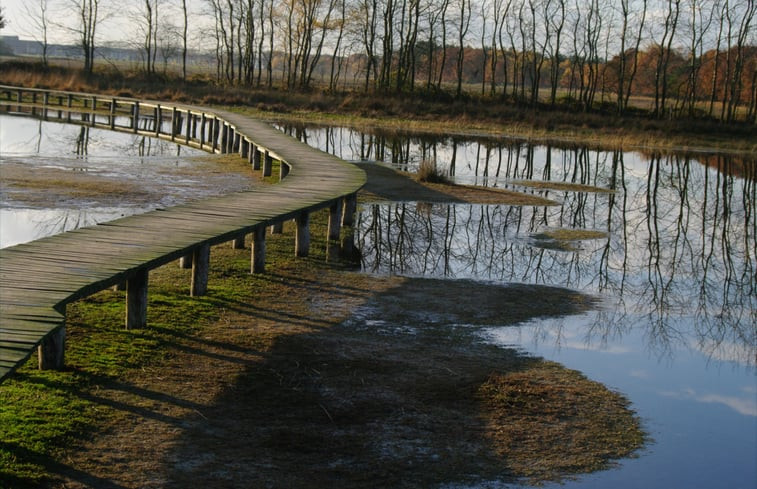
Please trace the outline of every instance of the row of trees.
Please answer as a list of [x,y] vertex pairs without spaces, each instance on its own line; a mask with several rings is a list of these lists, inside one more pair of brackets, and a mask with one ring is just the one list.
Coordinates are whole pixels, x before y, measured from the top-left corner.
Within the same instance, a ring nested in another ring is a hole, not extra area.
[[[756,0],[275,0],[195,0],[142,0],[120,22],[121,29],[132,36],[131,43],[141,51],[145,72],[155,73],[157,52],[179,61],[186,77],[188,46],[212,52],[218,82],[254,86],[282,85],[290,89],[308,89],[318,81],[332,90],[347,86],[367,91],[400,92],[449,90],[459,97],[472,90],[534,106],[541,103],[556,104],[565,97],[585,110],[592,110],[600,102],[613,105],[618,114],[628,113],[634,95],[648,95],[652,112],[658,117],[704,113],[729,121],[746,116],[749,121],[757,121],[757,57]],[[96,26],[109,12],[105,0],[35,0],[27,6],[39,34],[48,30],[47,16],[55,2],[78,20],[66,26],[83,48],[86,69],[92,70]]]

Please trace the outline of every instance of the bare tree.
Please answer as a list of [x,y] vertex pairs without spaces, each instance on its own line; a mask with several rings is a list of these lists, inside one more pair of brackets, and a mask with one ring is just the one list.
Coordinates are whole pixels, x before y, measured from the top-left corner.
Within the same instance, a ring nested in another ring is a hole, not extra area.
[[465,52],[465,41],[470,25],[472,14],[471,0],[456,0],[459,8],[457,22],[458,45],[459,47],[456,65],[457,81],[456,96],[459,97],[462,95],[462,90],[463,72]]
[[99,23],[102,19],[101,0],[69,0],[65,7],[77,20],[72,26],[62,25],[61,26],[73,33],[82,49],[84,60],[84,71],[88,74],[92,74],[94,67],[95,46],[97,29]]
[[187,56],[188,34],[188,17],[187,0],[181,0],[182,2],[183,27],[182,32],[182,81],[186,82],[187,76]]
[[654,115],[659,117],[664,115],[666,110],[665,106],[667,95],[668,74],[669,63],[672,51],[672,45],[678,24],[678,20],[680,12],[680,0],[666,0],[665,19],[663,23],[663,28],[661,39],[657,44],[658,54],[655,73],[655,98]]
[[38,42],[39,42],[42,50],[42,62],[45,67],[48,63],[47,53],[48,51],[48,33],[50,24],[48,16],[49,10],[47,0],[38,0],[35,2],[28,2],[24,3],[25,18],[28,22],[29,30],[27,33]]

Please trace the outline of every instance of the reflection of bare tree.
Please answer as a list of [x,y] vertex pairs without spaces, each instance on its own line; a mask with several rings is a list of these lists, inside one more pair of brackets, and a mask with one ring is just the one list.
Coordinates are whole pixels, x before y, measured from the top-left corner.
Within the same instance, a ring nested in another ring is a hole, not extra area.
[[74,155],[75,154],[78,156],[85,156],[88,154],[89,140],[89,126],[81,126],[78,135],[76,139]]
[[[466,277],[500,281],[557,285],[599,293],[616,299],[618,307],[603,312],[587,334],[600,341],[622,334],[625,329],[644,324],[649,346],[659,353],[668,352],[693,332],[700,348],[713,352],[729,345],[742,345],[748,363],[753,364],[757,338],[755,330],[755,216],[754,181],[702,166],[690,158],[658,155],[649,162],[646,173],[628,172],[622,152],[588,158],[579,151],[576,161],[582,170],[559,173],[584,182],[602,179],[616,192],[607,194],[564,192],[560,208],[533,208],[463,205],[450,206],[398,204],[372,206],[360,217],[357,238],[365,268],[373,272]],[[535,247],[528,239],[531,234],[555,227],[603,229],[610,233],[608,239],[582,242],[576,252]]]

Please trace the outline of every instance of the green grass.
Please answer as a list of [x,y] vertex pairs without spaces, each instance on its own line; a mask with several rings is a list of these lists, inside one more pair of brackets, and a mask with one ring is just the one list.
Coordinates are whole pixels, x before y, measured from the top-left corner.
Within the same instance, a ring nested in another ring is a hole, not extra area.
[[[264,276],[250,276],[249,252],[227,252],[229,244],[214,249],[208,294],[201,297],[189,297],[190,270],[180,269],[175,262],[150,272],[147,329],[124,330],[125,293],[108,289],[67,306],[66,368],[62,371],[38,371],[35,356],[0,385],[0,489],[32,488],[45,484],[61,467],[57,461],[63,452],[97,433],[127,414],[97,401],[96,391],[107,384],[127,382],[130,376],[147,368],[160,366],[182,339],[195,335],[216,320],[228,304],[246,300],[252,292],[272,288],[271,281]],[[324,262],[324,250],[313,244],[311,259],[295,259],[291,252],[292,234],[267,235],[267,268],[312,266],[313,260]],[[322,211],[311,218],[312,231],[323,233],[328,212]]]

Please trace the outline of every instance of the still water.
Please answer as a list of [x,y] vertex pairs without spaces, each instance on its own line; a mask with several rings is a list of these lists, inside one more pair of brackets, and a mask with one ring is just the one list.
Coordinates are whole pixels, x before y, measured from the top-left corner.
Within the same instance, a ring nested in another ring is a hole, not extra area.
[[[364,270],[371,272],[564,286],[600,297],[602,307],[577,317],[533,321],[518,327],[478,329],[481,340],[552,358],[628,396],[653,440],[638,456],[611,470],[581,477],[566,487],[754,488],[757,481],[757,337],[756,162],[721,156],[691,156],[593,151],[587,148],[560,148],[529,145],[504,138],[441,138],[361,132],[340,128],[281,127],[285,131],[347,160],[380,160],[412,172],[422,160],[430,160],[458,182],[524,190],[555,200],[557,206],[519,207],[500,205],[434,205],[412,202],[369,205],[360,210],[356,235]],[[201,153],[149,138],[0,116],[0,245],[7,246],[75,227],[209,195],[246,188],[251,182],[192,157]],[[105,186],[118,182],[140,189],[137,199],[114,202],[101,195],[78,195],[53,202],[31,184],[24,186],[5,185],[6,181],[22,182],[29,174],[60,179],[82,174]],[[600,187],[605,191],[534,190],[524,180],[575,183]],[[601,231],[600,238],[562,241],[549,238],[548,232],[563,229]],[[503,487],[496,480],[474,487]]]
[[[563,286],[599,297],[602,307],[579,316],[533,321],[518,327],[491,327],[477,331],[482,340],[544,356],[578,370],[629,397],[653,441],[635,458],[622,461],[617,468],[579,478],[563,487],[750,488],[757,486],[757,286],[756,211],[757,162],[718,155],[670,155],[595,151],[588,149],[535,146],[501,138],[458,139],[361,132],[340,128],[280,126],[282,130],[347,160],[378,160],[412,172],[422,160],[431,159],[458,182],[526,190],[554,200],[559,206],[519,207],[500,205],[443,205],[412,202],[369,205],[361,210],[355,236],[366,272]],[[599,186],[603,191],[529,190],[524,179]],[[549,238],[549,232],[562,229],[600,231],[601,238],[563,241]],[[473,487],[504,487],[495,481]]]
[[206,152],[152,138],[73,125],[39,121],[31,118],[0,116],[0,247],[5,247],[83,226],[210,196],[247,189],[252,185],[252,178],[231,172],[215,163]]

